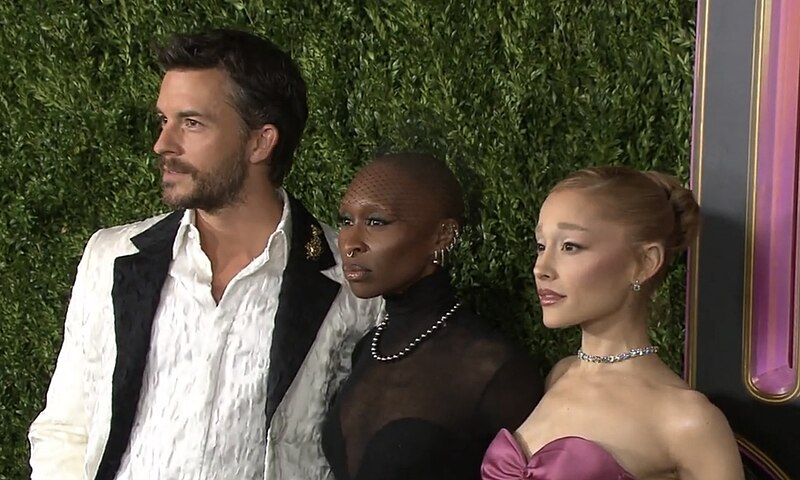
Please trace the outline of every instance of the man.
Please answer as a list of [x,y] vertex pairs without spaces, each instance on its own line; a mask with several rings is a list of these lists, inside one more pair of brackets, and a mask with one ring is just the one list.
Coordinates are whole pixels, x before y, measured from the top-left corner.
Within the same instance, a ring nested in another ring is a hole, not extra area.
[[160,158],[164,201],[177,210],[167,215],[99,231],[88,242],[77,273],[65,325],[64,341],[47,397],[47,406],[30,428],[32,479],[138,480],[143,479],[315,479],[328,477],[328,467],[321,452],[319,430],[326,408],[349,367],[349,355],[354,343],[377,317],[378,304],[356,300],[341,276],[334,231],[317,221],[281,187],[307,119],[306,86],[291,58],[270,42],[247,33],[221,30],[207,33],[175,36],[156,56],[165,73],[156,105],[162,128],[154,149]]

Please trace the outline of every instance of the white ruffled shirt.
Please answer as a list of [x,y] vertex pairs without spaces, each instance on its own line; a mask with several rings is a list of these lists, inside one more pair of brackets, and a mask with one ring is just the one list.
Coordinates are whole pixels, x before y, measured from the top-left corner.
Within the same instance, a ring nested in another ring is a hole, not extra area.
[[264,251],[231,280],[217,305],[212,296],[212,265],[201,247],[194,211],[187,210],[179,227],[173,249],[173,259],[162,292],[160,305],[154,319],[152,337],[138,410],[129,445],[117,476],[118,480],[160,479],[169,480],[259,480],[264,478],[266,457],[266,381],[275,315],[290,243],[291,221],[289,201],[281,190],[284,200],[283,214]]
[[[321,427],[329,404],[350,371],[350,359],[355,342],[373,325],[382,307],[381,299],[357,300],[342,275],[335,230],[320,224],[336,264],[318,273],[339,284],[339,290],[330,306],[301,365],[272,417],[265,446],[265,391],[277,293],[281,286],[294,215],[285,207],[283,219],[264,252],[229,285],[218,306],[211,301],[209,273],[195,239],[191,240],[191,217],[185,217],[172,245],[176,258],[162,288],[162,306],[156,314],[149,354],[143,384],[133,432],[115,478],[140,480],[209,479],[326,480],[332,477],[321,447]],[[94,480],[110,439],[113,404],[113,377],[118,358],[115,308],[113,291],[117,261],[122,257],[141,254],[132,239],[158,225],[168,213],[130,224],[101,229],[90,237],[79,264],[64,325],[64,338],[47,394],[46,406],[30,426],[32,480]],[[180,306],[166,297],[182,299]]]

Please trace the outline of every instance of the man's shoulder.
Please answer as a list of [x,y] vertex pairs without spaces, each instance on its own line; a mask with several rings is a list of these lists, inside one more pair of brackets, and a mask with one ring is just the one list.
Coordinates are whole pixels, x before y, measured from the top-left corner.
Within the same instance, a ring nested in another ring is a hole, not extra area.
[[325,272],[330,278],[338,283],[343,284],[347,283],[341,270],[341,256],[338,247],[338,230],[323,222],[319,222],[320,227],[322,228],[325,239],[336,263]]
[[331,249],[335,259],[337,263],[341,263],[341,260],[338,248],[338,230],[327,224],[323,222],[319,222],[319,226],[320,225],[325,235],[327,241]]
[[[309,211],[302,201],[290,195],[289,198],[293,199],[295,208],[299,208],[303,211],[290,211],[291,218],[292,223],[301,221],[305,224],[310,223],[317,223],[322,230],[327,244],[333,255],[335,261],[337,265],[341,265],[341,259],[338,247],[338,229],[337,229],[321,220],[315,215]],[[343,280],[343,277],[337,281]]]
[[131,241],[132,238],[146,231],[171,214],[169,212],[150,217],[145,219],[133,222],[100,229],[93,234],[87,245],[87,251],[91,248],[100,248],[112,251],[135,249]]

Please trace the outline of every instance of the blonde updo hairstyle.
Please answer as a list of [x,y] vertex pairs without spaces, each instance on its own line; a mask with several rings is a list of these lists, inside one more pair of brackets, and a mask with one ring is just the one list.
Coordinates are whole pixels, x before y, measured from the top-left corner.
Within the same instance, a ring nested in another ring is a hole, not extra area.
[[581,189],[597,201],[604,216],[629,228],[633,245],[655,242],[662,243],[665,253],[664,262],[656,273],[642,285],[643,290],[651,294],[664,280],[671,260],[687,248],[695,239],[699,224],[699,207],[692,192],[686,188],[673,176],[655,171],[642,171],[622,166],[601,166],[579,170],[558,183],[550,192],[568,189]]

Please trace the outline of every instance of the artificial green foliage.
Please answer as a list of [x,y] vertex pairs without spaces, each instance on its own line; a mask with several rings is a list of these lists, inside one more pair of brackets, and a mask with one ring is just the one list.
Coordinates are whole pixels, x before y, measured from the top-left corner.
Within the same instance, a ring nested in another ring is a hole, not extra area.
[[[691,1],[479,0],[460,2],[442,0],[280,1],[74,0],[0,1],[0,289],[4,297],[0,304],[0,480],[24,478],[28,474],[26,429],[41,406],[61,340],[64,313],[77,262],[89,234],[101,227],[138,220],[163,210],[151,146],[155,137],[154,104],[160,79],[150,57],[150,46],[171,32],[223,26],[244,28],[266,35],[294,54],[307,80],[310,94],[310,122],[287,186],[316,213],[331,223],[348,180],[373,152],[394,148],[425,149],[443,156],[456,170],[467,191],[471,223],[455,256],[454,276],[465,300],[499,327],[522,341],[550,364],[576,349],[576,331],[550,332],[543,328],[532,280],[535,214],[550,185],[573,170],[591,164],[618,163],[666,171],[688,178],[695,4]],[[656,300],[652,335],[675,370],[681,369],[684,302],[682,261]]]

